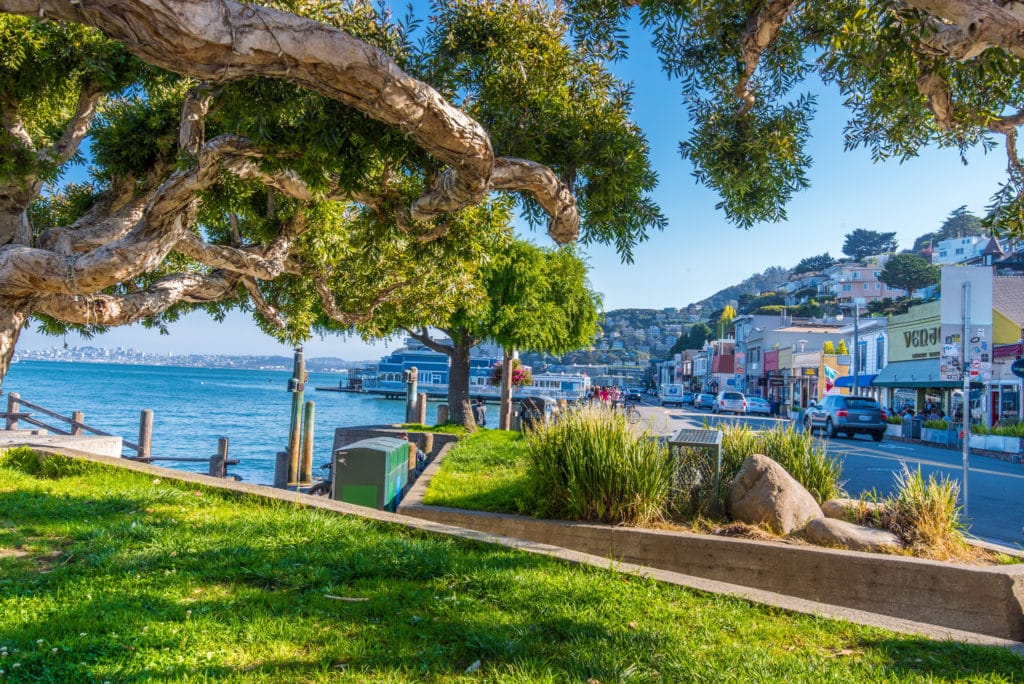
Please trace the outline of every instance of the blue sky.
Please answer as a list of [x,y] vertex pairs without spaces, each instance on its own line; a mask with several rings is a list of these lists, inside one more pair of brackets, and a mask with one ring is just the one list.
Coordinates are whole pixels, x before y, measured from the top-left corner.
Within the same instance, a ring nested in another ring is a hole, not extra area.
[[[798,194],[788,207],[788,221],[775,224],[760,224],[748,231],[733,228],[714,207],[719,198],[693,181],[691,165],[680,157],[677,146],[689,127],[678,89],[662,72],[646,37],[634,34],[629,61],[615,66],[616,73],[635,84],[634,117],[649,138],[652,162],[661,182],[653,195],[670,221],[667,228],[636,248],[634,264],[624,265],[611,247],[591,246],[586,251],[593,288],[603,294],[606,309],[680,307],[704,298],[772,265],[792,266],[805,257],[828,252],[838,257],[846,234],[858,228],[896,233],[901,247],[909,247],[917,236],[937,228],[951,211],[964,204],[979,217],[1006,171],[1002,146],[989,154],[973,150],[964,166],[955,150],[924,150],[921,156],[901,165],[894,161],[874,165],[867,150],[843,151],[842,131],[846,118],[838,92],[815,83],[806,87],[818,96],[818,112],[812,125],[810,189]],[[70,345],[125,346],[156,353],[288,354],[290,349],[263,335],[250,320],[236,315],[220,325],[197,313],[181,321],[165,336],[134,326],[119,328],[87,342],[73,335],[67,338]],[[310,341],[306,346],[309,356],[339,356],[353,360],[374,359],[388,347],[332,337]],[[21,349],[39,349],[61,344],[61,340],[26,331],[18,344]],[[545,245],[546,235],[527,232],[524,236]]]

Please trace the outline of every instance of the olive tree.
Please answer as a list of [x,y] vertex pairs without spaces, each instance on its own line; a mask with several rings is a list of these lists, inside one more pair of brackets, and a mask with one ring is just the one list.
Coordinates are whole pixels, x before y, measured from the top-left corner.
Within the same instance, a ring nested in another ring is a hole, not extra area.
[[[646,140],[629,119],[630,91],[607,72],[598,53],[568,43],[565,15],[540,1],[489,6],[463,0],[440,0],[431,8],[432,24],[424,33],[417,19],[397,21],[367,1],[325,2],[286,0],[264,4],[212,0],[50,1],[0,0],[0,380],[5,375],[21,329],[33,318],[49,333],[73,327],[87,333],[137,321],[162,328],[190,309],[202,308],[219,317],[232,307],[251,311],[262,329],[284,341],[301,341],[313,330],[344,330],[373,318],[381,307],[433,292],[430,305],[452,308],[466,277],[457,267],[471,257],[474,232],[489,224],[487,203],[509,195],[532,224],[544,222],[554,242],[597,241],[612,243],[627,260],[633,246],[665,221],[647,195],[657,181],[648,163]],[[82,158],[84,143],[93,169],[88,183],[56,185],[69,166]]]

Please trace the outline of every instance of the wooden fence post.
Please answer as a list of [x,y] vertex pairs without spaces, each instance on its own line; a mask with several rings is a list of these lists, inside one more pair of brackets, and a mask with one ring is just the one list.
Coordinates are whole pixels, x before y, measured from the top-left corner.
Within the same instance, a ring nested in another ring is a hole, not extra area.
[[80,411],[76,411],[72,413],[72,420],[70,432],[71,436],[82,436],[83,432],[82,427],[84,423],[84,412]]
[[415,419],[411,421],[421,425],[426,425],[427,407],[427,395],[424,393],[418,393],[417,395]]
[[290,455],[288,451],[280,451],[276,453],[274,476],[274,488],[287,488],[289,481]]
[[228,438],[221,436],[218,440],[218,453],[210,457],[209,470],[209,475],[213,477],[225,478],[227,474],[226,472],[228,455]]
[[141,412],[140,419],[138,446],[138,458],[143,459],[149,459],[151,455],[152,427],[153,419],[153,410],[146,409]]
[[305,484],[312,484],[312,464],[314,440],[314,401],[306,401],[304,407],[303,426],[301,456],[300,461],[300,483]]
[[18,430],[18,418],[16,414],[19,412],[19,403],[20,395],[16,392],[10,392],[8,395],[7,409],[6,428],[8,430]]

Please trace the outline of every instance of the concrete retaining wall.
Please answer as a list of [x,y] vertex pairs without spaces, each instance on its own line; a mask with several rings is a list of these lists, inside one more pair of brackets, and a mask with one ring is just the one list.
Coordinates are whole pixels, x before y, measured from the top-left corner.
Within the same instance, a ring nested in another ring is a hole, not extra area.
[[409,504],[399,507],[399,513],[443,524],[568,548],[584,553],[816,601],[921,622],[1018,641],[1024,640],[1024,565],[980,567],[935,562],[927,560],[697,534],[554,521]]
[[120,457],[122,453],[123,443],[122,436],[72,436],[48,434],[40,434],[36,431],[24,430],[0,430],[0,450],[16,446],[25,446],[51,448],[67,448],[101,456]]

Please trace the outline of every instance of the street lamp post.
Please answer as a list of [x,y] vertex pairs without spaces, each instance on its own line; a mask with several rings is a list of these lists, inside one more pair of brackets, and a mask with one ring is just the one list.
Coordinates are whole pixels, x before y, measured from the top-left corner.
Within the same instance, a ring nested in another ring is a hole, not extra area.
[[854,302],[853,306],[854,310],[854,319],[853,360],[854,371],[853,390],[853,396],[859,395],[859,377],[860,371],[859,348],[859,304]]

